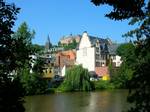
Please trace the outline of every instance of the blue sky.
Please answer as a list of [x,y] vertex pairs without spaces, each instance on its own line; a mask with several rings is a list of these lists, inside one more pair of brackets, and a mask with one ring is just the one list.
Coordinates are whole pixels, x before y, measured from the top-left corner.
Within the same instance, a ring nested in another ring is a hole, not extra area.
[[114,21],[107,18],[104,15],[111,10],[111,7],[107,6],[97,7],[93,5],[90,1],[91,0],[6,0],[10,3],[14,2],[17,6],[21,8],[21,10],[17,17],[18,17],[14,30],[16,30],[21,23],[25,21],[29,26],[30,29],[34,29],[36,33],[34,40],[33,38],[33,43],[38,43],[36,44],[44,45],[47,39],[48,34],[50,37],[50,39],[53,44],[57,44],[57,43],[62,36],[70,35],[71,34],[75,35],[77,34],[81,34],[85,31],[87,31],[89,35],[96,36],[100,36],[98,37],[105,38],[109,37],[115,42],[124,42],[125,40],[122,36],[122,34],[134,28],[133,27],[127,25],[128,21],[127,20],[123,21]]

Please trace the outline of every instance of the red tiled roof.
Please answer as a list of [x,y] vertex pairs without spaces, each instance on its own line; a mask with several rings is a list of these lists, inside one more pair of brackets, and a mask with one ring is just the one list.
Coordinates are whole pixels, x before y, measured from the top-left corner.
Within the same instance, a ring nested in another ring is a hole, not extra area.
[[109,71],[108,67],[104,66],[106,67],[96,67],[95,69],[95,73],[99,76],[109,75]]

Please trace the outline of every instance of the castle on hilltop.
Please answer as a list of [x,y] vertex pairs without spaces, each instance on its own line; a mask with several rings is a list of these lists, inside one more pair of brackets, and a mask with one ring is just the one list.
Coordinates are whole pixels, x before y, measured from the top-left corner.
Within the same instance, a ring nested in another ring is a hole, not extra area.
[[60,40],[61,45],[62,44],[66,44],[67,45],[73,42],[74,39],[77,43],[79,43],[82,36],[80,35],[74,35],[70,34],[69,36],[63,36]]

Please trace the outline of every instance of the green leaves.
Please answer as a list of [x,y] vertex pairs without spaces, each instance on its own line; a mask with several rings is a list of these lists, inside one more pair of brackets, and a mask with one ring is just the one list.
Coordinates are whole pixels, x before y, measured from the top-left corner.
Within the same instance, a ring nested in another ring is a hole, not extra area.
[[22,68],[25,67],[23,66],[27,64],[29,65],[30,58],[31,57],[29,56],[34,54],[34,50],[32,46],[32,40],[34,37],[35,32],[34,31],[30,31],[28,26],[25,22],[21,24],[17,31],[18,32],[16,32],[12,35],[13,43],[12,47],[10,48],[12,49],[11,52],[13,53],[13,57],[15,60],[14,65],[15,63],[18,68]]
[[44,59],[40,58],[37,58],[34,64],[33,68],[33,72],[42,74],[43,72],[44,62],[45,64]]
[[71,68],[67,70],[64,82],[62,84],[60,87],[65,89],[67,89],[62,91],[89,91],[93,89],[92,87],[92,83],[90,81],[90,77],[87,69],[84,69],[81,65],[78,65],[74,66]]
[[23,86],[24,90],[25,90],[24,95],[31,95],[40,94],[44,94],[46,91],[48,87],[48,83],[47,81],[43,79],[42,74],[35,72],[37,73],[32,73],[28,72],[31,70],[28,68],[24,68],[20,71],[20,75],[19,77]]
[[136,17],[145,15],[144,14],[144,11],[141,9],[145,6],[144,1],[145,0],[91,0],[91,2],[95,4],[97,6],[102,5],[100,4],[104,5],[107,4],[113,7],[113,10],[108,14],[106,14],[106,18],[107,17],[111,19],[118,20],[128,19],[132,17]]
[[133,66],[135,62],[137,57],[135,53],[135,47],[136,49],[135,45],[134,45],[131,43],[124,43],[126,44],[122,44],[118,47],[116,53],[117,51],[117,55],[121,56],[121,59],[124,61],[122,62],[127,64],[127,66],[132,67],[132,64]]
[[19,80],[20,79],[13,77],[17,74],[16,70],[21,66],[18,66],[18,61],[17,54],[19,54],[19,52],[16,52],[18,48],[15,43],[16,43],[16,40],[12,38],[12,34],[13,34],[12,28],[17,17],[16,16],[20,9],[21,8],[17,8],[14,4],[9,4],[4,1],[6,0],[0,0],[0,112],[24,112],[25,110],[23,106],[23,92],[22,85]]
[[138,56],[137,61],[133,69],[134,69],[133,77],[132,78],[129,83],[130,91],[133,87],[134,89],[134,91],[132,90],[129,95],[128,100],[129,102],[134,103],[135,103],[136,106],[131,109],[130,111],[137,112],[145,111],[146,112],[150,111],[149,105],[150,103],[150,98],[148,94],[150,94],[150,74],[149,76],[150,72],[149,70],[150,66],[150,38],[148,38],[142,41],[144,42],[139,46],[138,45],[135,52],[137,56]]
[[[73,41],[74,42],[67,44],[69,45],[63,45],[63,46],[65,50],[69,50],[76,49],[76,48],[78,44],[74,38]],[[60,44],[60,43],[59,42],[59,44]]]
[[[118,76],[125,76],[124,79],[128,78],[126,76],[132,73],[132,77],[128,83],[128,85],[130,88],[131,93],[128,99],[131,103],[135,103],[135,107],[131,108],[130,112],[149,112],[150,110],[150,98],[148,94],[150,94],[150,85],[149,81],[150,77],[150,69],[149,71],[150,65],[150,0],[92,0],[92,1],[95,5],[106,4],[107,4],[113,7],[113,10],[108,14],[105,15],[111,19],[117,20],[130,19],[129,25],[137,25],[137,28],[134,29],[130,31],[123,35],[123,36],[128,37],[136,37],[136,42],[135,40],[134,45],[136,47],[132,47],[129,45],[124,45],[118,49],[118,53],[122,56],[123,62],[120,69],[121,73],[118,74],[124,74]],[[131,89],[135,88],[134,89],[134,90]],[[122,50],[125,49],[124,51]]]

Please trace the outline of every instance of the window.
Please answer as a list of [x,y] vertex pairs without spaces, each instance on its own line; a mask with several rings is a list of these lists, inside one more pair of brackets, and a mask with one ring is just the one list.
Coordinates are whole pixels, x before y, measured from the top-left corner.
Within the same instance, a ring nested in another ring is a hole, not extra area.
[[100,62],[100,67],[102,67],[102,62]]
[[105,55],[101,55],[101,59],[104,60],[105,60]]
[[83,48],[83,56],[87,56],[87,48]]
[[96,67],[100,67],[100,62],[96,62]]
[[99,48],[97,46],[96,48],[96,52],[99,52]]
[[101,68],[103,66],[105,66],[105,62],[100,62],[100,64]]
[[113,56],[113,60],[116,60],[116,56]]
[[96,55],[96,60],[99,60],[100,58],[100,57],[97,53]]

